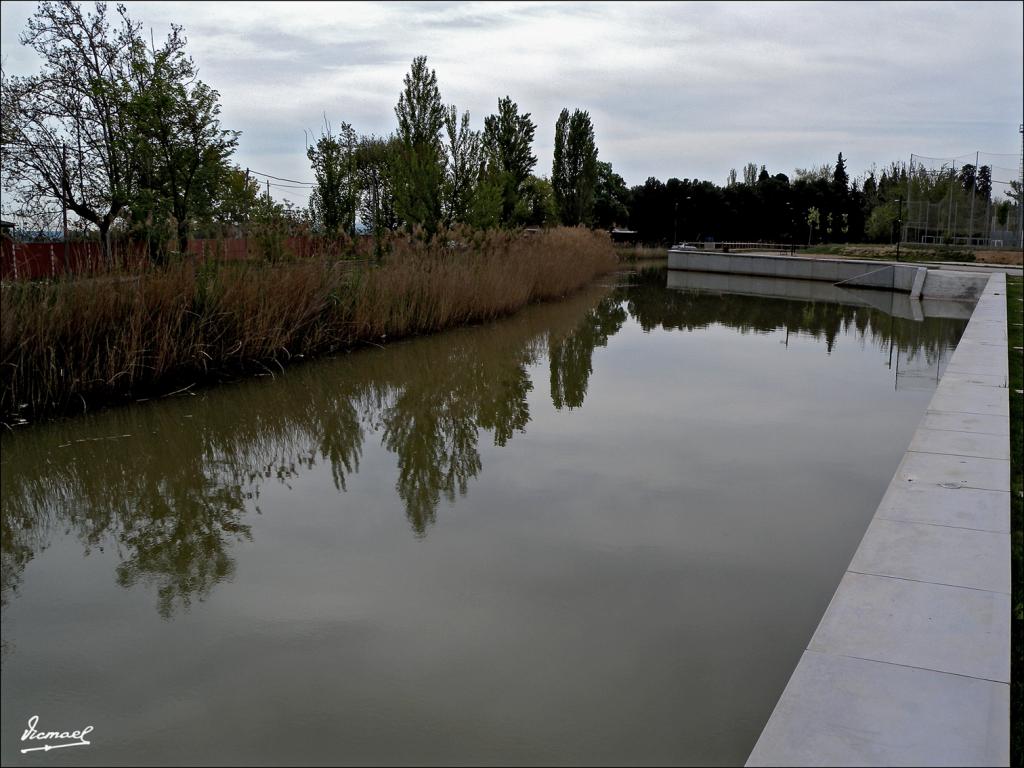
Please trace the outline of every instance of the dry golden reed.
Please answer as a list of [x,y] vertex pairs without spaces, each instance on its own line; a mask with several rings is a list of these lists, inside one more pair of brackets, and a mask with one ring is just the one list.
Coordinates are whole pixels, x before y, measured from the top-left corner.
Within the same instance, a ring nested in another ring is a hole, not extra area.
[[382,343],[386,340],[501,317],[531,302],[562,297],[615,267],[618,260],[606,235],[581,229],[560,228],[532,234],[454,230],[428,242],[416,237],[394,236],[379,263],[355,265],[342,259],[312,258],[275,264],[234,262],[185,263],[86,278],[4,284],[0,301],[0,408],[5,420],[80,409],[89,405],[200,382],[217,373],[277,369],[293,357],[316,355],[363,342]]

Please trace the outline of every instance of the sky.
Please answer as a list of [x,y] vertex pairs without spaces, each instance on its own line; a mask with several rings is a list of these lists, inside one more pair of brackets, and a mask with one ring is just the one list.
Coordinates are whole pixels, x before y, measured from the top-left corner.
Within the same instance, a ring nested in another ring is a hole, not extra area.
[[[395,128],[394,108],[413,57],[426,54],[445,102],[469,111],[475,129],[507,94],[536,122],[537,175],[550,175],[554,124],[562,107],[590,111],[600,155],[632,186],[652,176],[705,179],[724,185],[729,170],[753,162],[777,173],[833,162],[842,151],[851,177],[911,156],[964,157],[978,151],[1008,155],[994,164],[1017,169],[1024,104],[1024,2],[1014,2],[636,3],[360,3],[126,2],[130,16],[161,39],[172,22],[183,26],[202,79],[221,93],[223,126],[243,132],[235,159],[243,167],[290,179],[313,180],[305,152],[308,135],[318,136],[325,120],[350,123],[361,133],[387,134]],[[38,58],[17,40],[36,4],[31,2],[0,3],[0,58],[8,75],[37,72]],[[306,192],[276,188],[273,195],[305,204]]]

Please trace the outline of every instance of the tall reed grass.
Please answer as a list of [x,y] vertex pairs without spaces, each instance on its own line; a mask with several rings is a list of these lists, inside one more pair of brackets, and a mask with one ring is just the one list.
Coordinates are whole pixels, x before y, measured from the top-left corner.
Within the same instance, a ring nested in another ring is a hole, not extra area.
[[276,369],[295,357],[321,354],[363,342],[380,343],[390,339],[498,318],[532,302],[562,297],[615,267],[618,260],[606,235],[581,229],[560,228],[531,235],[502,232],[453,231],[428,242],[416,237],[394,237],[379,263],[354,265],[344,260],[313,258],[275,264],[204,261],[179,263],[163,268],[144,267],[103,276],[5,284],[0,295],[0,412],[7,421],[63,412],[201,382],[221,373]]

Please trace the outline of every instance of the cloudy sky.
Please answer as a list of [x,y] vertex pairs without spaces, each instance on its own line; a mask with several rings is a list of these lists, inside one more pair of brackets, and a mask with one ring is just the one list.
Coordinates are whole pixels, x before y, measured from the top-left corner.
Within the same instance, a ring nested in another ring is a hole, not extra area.
[[[842,150],[852,175],[916,154],[940,157],[984,152],[1018,154],[1021,146],[1018,128],[1024,116],[1024,4],[1016,2],[944,3],[498,3],[199,3],[127,2],[130,14],[161,38],[172,21],[183,25],[203,79],[221,92],[223,125],[243,132],[236,160],[243,166],[292,179],[310,180],[304,130],[318,132],[324,119],[351,122],[359,132],[385,134],[395,128],[394,107],[413,56],[424,54],[436,71],[443,99],[470,113],[477,128],[506,93],[535,119],[538,174],[550,173],[553,125],[562,106],[590,110],[600,152],[632,186],[651,176],[709,179],[722,185],[729,170],[753,161],[775,173],[832,161]],[[34,55],[17,42],[35,3],[2,2],[2,56],[7,73],[25,75],[39,67]],[[283,189],[274,195],[304,202],[304,193]]]

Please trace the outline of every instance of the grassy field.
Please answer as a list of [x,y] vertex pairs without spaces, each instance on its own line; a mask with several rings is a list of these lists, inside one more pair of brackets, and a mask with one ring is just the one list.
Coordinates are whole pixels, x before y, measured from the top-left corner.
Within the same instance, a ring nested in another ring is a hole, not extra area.
[[[917,262],[940,261],[973,262],[983,264],[1024,265],[1024,254],[1018,249],[988,249],[959,247],[907,245],[900,246],[899,257],[901,261],[913,261]],[[802,254],[832,256],[839,258],[858,258],[888,260],[895,260],[897,256],[896,245],[860,244],[831,244],[814,246],[799,252]]]
[[1013,602],[1011,677],[1011,765],[1024,765],[1024,667],[1024,565],[1024,442],[1024,395],[1020,394],[1024,386],[1024,356],[1021,349],[1024,344],[1024,328],[1021,323],[1024,312],[1024,278],[1007,276],[1007,303],[1009,359],[1011,472],[1011,531]]
[[619,261],[606,234],[560,227],[530,236],[507,232],[458,232],[426,242],[415,238],[395,237],[381,263],[356,268],[344,261],[311,258],[283,263],[183,263],[102,277],[5,284],[0,295],[0,415],[5,423],[16,423],[45,414],[75,411],[148,393],[165,393],[240,372],[280,370],[286,362],[364,343],[381,344],[390,339],[494,319],[536,301],[560,298],[616,267]]

